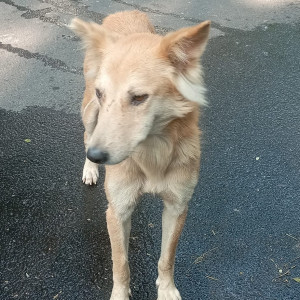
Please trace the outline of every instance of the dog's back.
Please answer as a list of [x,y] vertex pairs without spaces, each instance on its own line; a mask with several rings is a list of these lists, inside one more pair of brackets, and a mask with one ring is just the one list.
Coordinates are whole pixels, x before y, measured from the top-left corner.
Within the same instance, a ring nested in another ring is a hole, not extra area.
[[136,33],[150,32],[154,34],[155,30],[153,26],[150,22],[146,14],[136,10],[134,11],[124,11],[113,14],[106,17],[103,21],[103,26],[108,29],[120,34],[125,35]]

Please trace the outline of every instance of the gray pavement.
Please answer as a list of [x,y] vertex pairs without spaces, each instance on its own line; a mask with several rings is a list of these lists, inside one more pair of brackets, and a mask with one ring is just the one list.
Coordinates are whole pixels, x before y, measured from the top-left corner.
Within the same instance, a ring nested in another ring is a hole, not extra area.
[[[204,109],[200,123],[203,130],[203,151],[200,180],[191,202],[187,221],[177,250],[175,280],[183,299],[209,299],[216,300],[233,299],[300,300],[300,284],[293,279],[300,277],[300,163],[300,83],[300,37],[300,2],[287,0],[201,1],[117,1],[0,0],[0,196],[0,300],[17,299],[109,299],[112,282],[110,248],[105,219],[106,201],[103,189],[103,169],[98,187],[86,187],[81,182],[81,173],[84,160],[83,133],[79,112],[84,85],[82,73],[83,56],[78,38],[65,27],[75,15],[87,20],[101,21],[107,14],[126,9],[139,9],[148,13],[159,34],[208,19],[212,20],[212,35],[203,60],[210,107]],[[160,247],[161,205],[160,200],[150,195],[145,195],[133,217],[133,225],[130,243],[131,287],[134,300],[156,299],[155,279],[157,275],[156,268]]]

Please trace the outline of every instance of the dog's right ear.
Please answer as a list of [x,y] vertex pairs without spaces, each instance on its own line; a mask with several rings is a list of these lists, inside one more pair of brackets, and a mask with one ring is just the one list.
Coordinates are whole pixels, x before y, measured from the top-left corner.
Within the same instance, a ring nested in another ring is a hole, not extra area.
[[91,53],[96,57],[101,57],[104,49],[108,43],[112,43],[116,41],[119,37],[117,33],[110,31],[98,24],[93,22],[86,22],[78,18],[74,18],[69,26],[69,28],[77,34],[81,39],[83,43],[85,49]]

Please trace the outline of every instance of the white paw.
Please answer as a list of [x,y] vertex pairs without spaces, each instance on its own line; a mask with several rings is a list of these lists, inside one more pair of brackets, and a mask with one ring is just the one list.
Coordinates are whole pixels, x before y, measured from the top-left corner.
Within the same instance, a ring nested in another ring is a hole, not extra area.
[[82,180],[86,185],[89,185],[96,184],[99,177],[99,175],[98,164],[94,163],[87,159],[86,159],[83,171],[83,175]]
[[110,299],[111,300],[129,300],[129,296],[131,296],[131,291],[129,287],[129,289],[124,287],[118,287],[114,286],[112,292]]
[[182,299],[179,292],[175,286],[174,283],[169,282],[169,283],[160,282],[159,278],[158,280],[157,278],[156,284],[158,291],[158,295],[157,300],[180,300]]

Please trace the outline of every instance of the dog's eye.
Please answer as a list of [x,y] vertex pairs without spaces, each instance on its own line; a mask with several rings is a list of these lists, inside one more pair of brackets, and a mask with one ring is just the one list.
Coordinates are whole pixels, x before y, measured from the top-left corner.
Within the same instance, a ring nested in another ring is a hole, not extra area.
[[102,94],[99,89],[96,88],[96,95],[99,100],[102,98]]
[[147,99],[149,95],[148,94],[144,94],[142,95],[138,95],[132,96],[131,101],[132,104],[134,105],[138,105],[142,103]]

